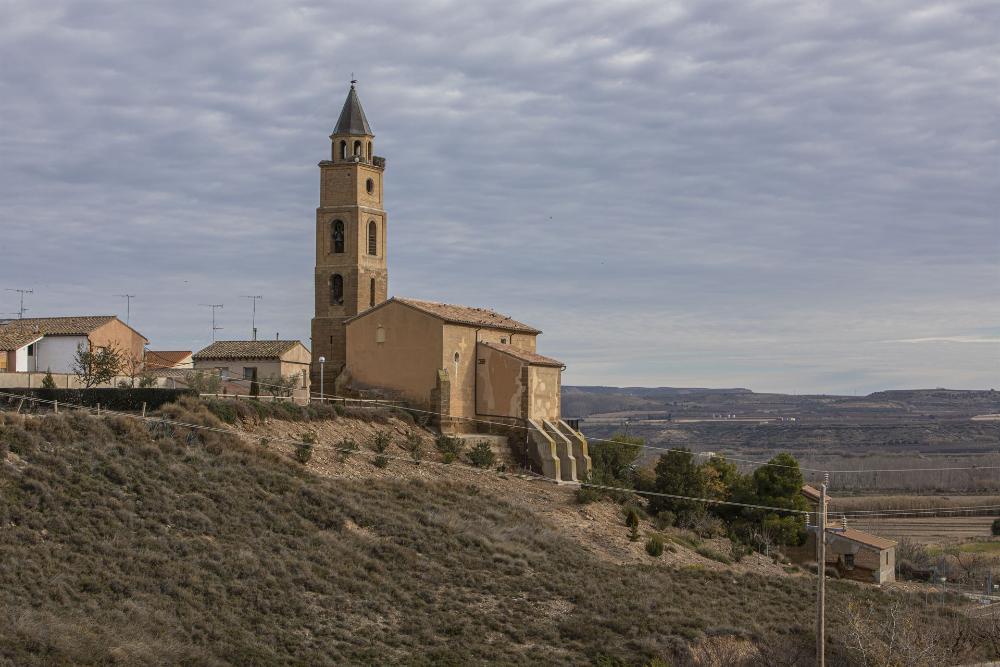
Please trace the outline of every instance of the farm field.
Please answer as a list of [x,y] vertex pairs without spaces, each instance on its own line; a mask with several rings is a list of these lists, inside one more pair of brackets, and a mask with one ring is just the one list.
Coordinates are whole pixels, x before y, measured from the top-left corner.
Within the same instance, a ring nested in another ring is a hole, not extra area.
[[995,516],[983,516],[965,517],[958,517],[885,518],[869,519],[870,520],[853,519],[849,522],[851,526],[886,538],[898,540],[905,537],[922,544],[942,544],[959,542],[975,538],[989,538],[990,528]]

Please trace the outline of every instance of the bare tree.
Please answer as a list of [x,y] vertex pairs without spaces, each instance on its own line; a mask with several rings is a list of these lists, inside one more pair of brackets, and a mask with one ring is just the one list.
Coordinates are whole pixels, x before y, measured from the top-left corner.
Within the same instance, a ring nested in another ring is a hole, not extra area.
[[929,667],[945,664],[955,657],[941,636],[941,628],[918,627],[909,613],[904,609],[901,601],[897,599],[886,605],[877,606],[854,601],[848,604],[848,620],[845,639],[853,658],[852,663],[866,667]]
[[79,344],[77,348],[72,367],[73,372],[88,389],[97,385],[108,383],[121,372],[123,364],[123,354],[113,345],[94,348]]
[[259,384],[265,388],[273,397],[285,396],[291,396],[295,388],[298,387],[301,381],[301,376],[296,374],[286,376],[276,373],[276,374],[265,376]]

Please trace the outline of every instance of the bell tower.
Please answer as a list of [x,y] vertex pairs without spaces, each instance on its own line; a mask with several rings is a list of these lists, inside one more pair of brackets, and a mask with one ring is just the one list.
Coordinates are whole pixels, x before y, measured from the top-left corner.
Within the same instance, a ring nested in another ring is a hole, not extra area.
[[320,200],[316,215],[315,316],[312,321],[312,385],[318,393],[320,378],[319,357],[325,357],[323,394],[333,394],[334,381],[346,363],[346,341],[345,320],[387,299],[387,222],[383,204],[383,178],[386,160],[373,154],[374,138],[356,91],[356,81],[352,81],[350,90],[332,134],[330,159],[320,161]]

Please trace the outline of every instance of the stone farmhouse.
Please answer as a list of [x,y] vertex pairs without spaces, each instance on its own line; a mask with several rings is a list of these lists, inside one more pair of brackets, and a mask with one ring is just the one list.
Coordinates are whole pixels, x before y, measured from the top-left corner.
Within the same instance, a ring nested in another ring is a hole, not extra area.
[[41,373],[50,372],[60,374],[71,374],[77,347],[94,348],[113,346],[129,359],[141,363],[148,339],[113,315],[91,316],[28,318],[13,320],[0,324],[0,372],[15,373]]
[[[846,520],[828,522],[826,528],[826,566],[835,568],[842,577],[864,582],[881,584],[895,581],[895,542],[846,526]],[[815,562],[817,558],[817,540],[818,526],[809,526],[806,544],[789,549],[788,557],[800,563]],[[801,492],[811,506],[810,511],[818,511],[821,495],[813,486],[804,485]],[[827,494],[827,506],[830,499]]]
[[586,439],[560,418],[561,362],[536,353],[537,329],[493,310],[397,297],[388,299],[388,221],[383,202],[386,159],[374,154],[374,137],[353,82],[331,137],[330,159],[320,161],[320,194],[316,217],[315,316],[312,321],[312,382],[319,387],[321,358],[324,366],[322,394],[374,392],[435,414],[443,432],[458,434],[505,430],[513,447],[526,453],[535,466],[554,479],[576,481],[591,471]]

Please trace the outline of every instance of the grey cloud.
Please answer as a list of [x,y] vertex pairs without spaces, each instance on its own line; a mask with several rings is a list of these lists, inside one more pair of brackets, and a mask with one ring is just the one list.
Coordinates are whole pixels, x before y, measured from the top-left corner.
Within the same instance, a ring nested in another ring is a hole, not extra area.
[[36,286],[35,313],[117,310],[121,284],[138,293],[135,322],[157,345],[198,347],[211,335],[200,302],[223,302],[226,332],[249,329],[239,294],[264,293],[261,330],[308,337],[317,169],[352,70],[377,137],[377,152],[389,158],[390,290],[394,293],[494,306],[544,328],[543,350],[568,362],[567,381],[594,384],[740,384],[762,389],[853,390],[908,384],[989,386],[1000,366],[979,344],[942,349],[893,341],[987,336],[1000,294],[1000,114],[1000,10],[991,2],[694,2],[370,3],[365,10],[322,2],[145,3],[7,2],[0,20],[0,215],[9,252],[0,262],[1,286]]

